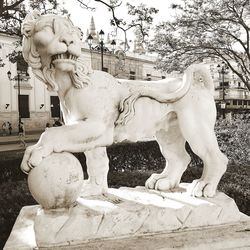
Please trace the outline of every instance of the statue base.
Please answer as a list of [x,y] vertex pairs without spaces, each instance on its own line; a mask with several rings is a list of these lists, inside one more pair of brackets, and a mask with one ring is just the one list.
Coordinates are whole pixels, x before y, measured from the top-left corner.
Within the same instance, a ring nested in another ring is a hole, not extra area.
[[133,243],[136,249],[160,249],[170,247],[197,247],[201,244],[208,244],[211,248],[211,242],[222,244],[224,249],[227,240],[230,248],[250,246],[249,232],[250,220],[248,216],[240,213],[233,199],[220,192],[213,198],[199,198],[191,197],[185,192],[186,184],[181,184],[181,188],[172,192],[163,192],[148,190],[143,187],[131,188],[109,189],[108,193],[104,195],[79,198],[76,205],[70,209],[44,210],[39,205],[23,207],[18,217],[4,249],[31,249],[35,247],[57,249],[93,249],[98,246],[102,249],[133,249]]

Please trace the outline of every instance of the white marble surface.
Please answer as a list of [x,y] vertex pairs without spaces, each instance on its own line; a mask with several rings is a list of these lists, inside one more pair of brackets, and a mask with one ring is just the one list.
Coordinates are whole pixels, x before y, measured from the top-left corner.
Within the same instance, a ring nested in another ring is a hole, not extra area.
[[[219,193],[213,198],[199,198],[191,197],[185,192],[178,191],[171,193],[166,193],[155,191],[149,191],[142,187],[134,188],[128,188],[124,187],[119,189],[109,189],[109,193],[105,195],[82,198],[78,198],[78,205],[68,210],[61,209],[57,211],[53,210],[45,211],[39,206],[29,206],[22,209],[6,245],[4,249],[27,249],[21,246],[28,246],[31,248],[36,246],[51,247],[83,244],[92,240],[111,239],[116,239],[122,237],[130,237],[143,236],[158,233],[174,232],[177,230],[204,228],[208,226],[219,226],[227,224],[239,223],[243,218],[234,201],[223,193]],[[247,215],[244,219],[248,219]]]

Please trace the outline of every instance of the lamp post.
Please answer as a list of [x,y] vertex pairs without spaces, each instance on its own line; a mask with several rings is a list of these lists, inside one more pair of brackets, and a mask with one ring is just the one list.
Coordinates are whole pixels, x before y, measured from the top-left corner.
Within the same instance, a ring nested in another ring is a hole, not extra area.
[[[111,53],[108,48],[104,46],[104,36],[105,34],[103,30],[100,30],[99,35],[100,40],[99,45],[95,46],[97,47],[92,47],[93,39],[93,37],[90,33],[87,39],[90,50],[94,50],[102,52],[101,53],[101,70],[104,71],[104,52],[106,52]],[[114,52],[116,44],[115,40],[113,39],[110,44],[112,47],[112,52]]]
[[[24,79],[20,72],[18,72],[18,74],[12,78],[11,77],[11,72],[9,71],[8,70],[7,74],[10,81],[15,80],[17,80],[18,96],[18,129],[20,126],[21,120],[20,103],[20,81]],[[26,79],[29,79],[29,75],[30,74],[26,73]]]
[[103,30],[102,29],[99,33],[100,41],[101,55],[101,70],[104,71],[104,67],[103,63],[104,65],[103,58],[103,54],[104,50],[103,52],[104,46],[104,41],[103,43],[104,39],[104,34],[105,34]]
[[228,72],[228,68],[229,70],[228,65],[227,67],[224,61],[222,63],[217,65],[217,67],[219,75],[219,80],[221,77],[222,81],[222,99],[220,107],[221,107],[223,119],[225,119],[225,111],[226,107],[225,96],[225,74],[229,73]]

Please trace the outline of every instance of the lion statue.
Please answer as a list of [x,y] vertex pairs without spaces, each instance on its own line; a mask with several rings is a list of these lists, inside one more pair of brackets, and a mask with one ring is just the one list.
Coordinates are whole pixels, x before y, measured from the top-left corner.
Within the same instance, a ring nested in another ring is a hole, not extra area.
[[166,160],[166,165],[161,174],[153,174],[145,183],[146,188],[163,191],[173,189],[179,185],[182,175],[190,162],[190,158],[185,149],[185,143],[188,142],[194,152],[203,160],[204,166],[202,177],[189,185],[189,192],[195,196],[213,197],[216,192],[217,186],[226,169],[228,160],[224,154],[220,151],[214,131],[214,126],[216,118],[216,109],[213,96],[213,84],[209,70],[205,65],[192,65],[184,72],[184,76],[179,78],[169,78],[157,81],[139,81],[119,80],[105,72],[94,70],[84,65],[81,55],[81,33],[68,18],[61,17],[54,15],[43,15],[35,12],[26,16],[22,26],[23,40],[23,57],[31,67],[35,75],[47,85],[49,90],[57,91],[59,97],[65,125],[60,127],[48,128],[42,135],[36,144],[26,149],[20,168],[27,174],[33,167],[37,167],[42,160],[53,152],[84,152],[86,156],[86,162],[89,179],[85,181],[83,191],[90,195],[106,192],[108,188],[107,179],[109,164],[106,147],[112,144],[127,141],[133,142],[155,139],[159,144],[162,154]]

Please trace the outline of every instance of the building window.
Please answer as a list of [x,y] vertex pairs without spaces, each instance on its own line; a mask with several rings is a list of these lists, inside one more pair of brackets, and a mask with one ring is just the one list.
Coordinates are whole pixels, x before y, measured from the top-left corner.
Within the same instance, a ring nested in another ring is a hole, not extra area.
[[151,74],[146,74],[146,77],[147,81],[151,81]]
[[135,76],[135,71],[130,71],[129,79],[131,80],[135,80],[136,79]]
[[108,68],[104,67],[103,66],[103,71],[106,72],[108,72]]
[[166,76],[163,76],[160,78],[165,79],[166,79]]
[[237,106],[237,100],[233,100],[233,105]]
[[247,105],[247,100],[244,100],[244,105],[248,106]]
[[19,114],[21,118],[30,118],[29,105],[29,95],[19,95]]
[[238,100],[238,105],[242,105],[242,100]]
[[58,96],[50,96],[50,100],[51,106],[50,104],[51,110],[51,117],[56,118],[60,118],[60,102]]
[[[229,82],[224,82],[224,87],[229,87]],[[220,87],[223,87],[223,82],[220,82]]]

